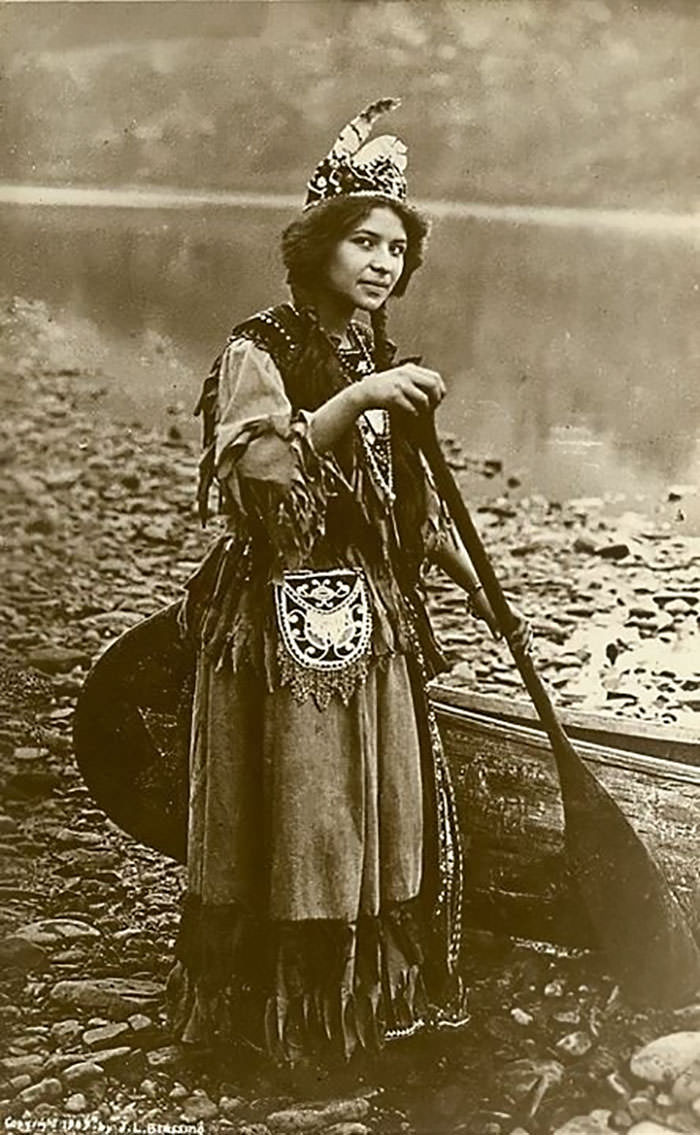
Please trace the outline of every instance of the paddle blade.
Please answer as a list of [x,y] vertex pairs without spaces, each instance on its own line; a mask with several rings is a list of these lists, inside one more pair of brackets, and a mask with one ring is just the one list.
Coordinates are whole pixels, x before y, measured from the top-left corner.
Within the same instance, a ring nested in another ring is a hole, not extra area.
[[608,792],[584,764],[565,735],[551,739],[562,788],[565,817],[565,843],[572,876],[589,915],[610,970],[631,1002],[669,1008],[683,1003],[700,990],[700,952],[683,911],[654,859]]

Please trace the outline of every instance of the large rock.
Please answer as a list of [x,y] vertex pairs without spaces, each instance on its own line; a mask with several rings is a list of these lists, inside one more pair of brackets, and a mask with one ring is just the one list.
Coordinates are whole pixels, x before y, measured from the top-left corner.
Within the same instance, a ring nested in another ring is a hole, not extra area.
[[51,918],[24,925],[17,929],[14,936],[38,946],[49,946],[92,939],[101,938],[98,930],[89,924],[75,919],[65,918]]
[[630,1070],[637,1078],[653,1084],[671,1084],[696,1060],[700,1059],[700,1031],[679,1031],[656,1039],[646,1045],[633,1056],[630,1062]]
[[53,987],[50,996],[52,1001],[84,1009],[97,1011],[113,1020],[125,1020],[134,1013],[147,1011],[155,1008],[163,998],[164,985],[148,979],[110,978],[98,978],[97,979],[67,980],[59,982]]

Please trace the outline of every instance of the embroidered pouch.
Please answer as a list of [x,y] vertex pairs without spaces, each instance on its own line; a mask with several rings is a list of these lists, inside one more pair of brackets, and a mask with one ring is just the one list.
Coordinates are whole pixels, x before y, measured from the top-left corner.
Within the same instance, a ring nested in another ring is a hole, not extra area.
[[294,696],[300,701],[312,694],[320,708],[325,708],[334,692],[339,693],[346,705],[359,682],[366,676],[372,628],[372,612],[367,584],[362,570],[350,568],[331,568],[285,572],[282,584],[275,583],[275,606],[279,638],[278,656],[282,683],[290,685]]

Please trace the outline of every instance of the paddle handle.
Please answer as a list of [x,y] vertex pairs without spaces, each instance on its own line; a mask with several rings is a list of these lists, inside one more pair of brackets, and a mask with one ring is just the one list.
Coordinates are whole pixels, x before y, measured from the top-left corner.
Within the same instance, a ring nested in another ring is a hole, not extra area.
[[435,479],[437,489],[445,501],[493,611],[499,626],[505,636],[517,667],[542,723],[554,746],[568,745],[568,740],[545,687],[535,669],[530,655],[513,644],[508,637],[514,628],[515,622],[510,606],[452,473],[446,461],[436,434],[434,418],[432,414],[422,414],[417,427],[417,439]]

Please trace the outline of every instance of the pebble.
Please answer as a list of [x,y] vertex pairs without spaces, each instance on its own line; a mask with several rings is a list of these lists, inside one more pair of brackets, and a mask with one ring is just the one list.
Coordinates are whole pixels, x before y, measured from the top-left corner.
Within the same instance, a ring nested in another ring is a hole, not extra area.
[[81,1086],[88,1085],[102,1079],[105,1074],[104,1068],[99,1064],[89,1061],[85,1061],[71,1064],[63,1070],[62,1077],[65,1084],[73,1086]]
[[94,926],[68,918],[56,918],[43,920],[21,926],[15,931],[15,935],[35,945],[48,946],[101,938],[100,933]]
[[[323,1135],[370,1135],[370,1128],[365,1124],[358,1122],[342,1122],[333,1124],[323,1128]],[[500,1135],[501,1131],[500,1125],[498,1125],[498,1130],[495,1135]],[[489,1135],[488,1128],[484,1128],[484,1135]],[[494,1135],[493,1129],[490,1135]]]
[[611,1116],[611,1112],[604,1109],[595,1109],[587,1115],[575,1116],[554,1131],[552,1135],[600,1135],[605,1132],[609,1135],[610,1129],[608,1122]]
[[14,1095],[28,1087],[32,1082],[32,1076],[28,1074],[24,1074],[13,1077],[6,1081],[3,1081],[0,1085],[0,1089],[10,1095]]
[[678,1128],[673,1128],[651,1120],[644,1120],[636,1124],[628,1129],[628,1135],[678,1135]]
[[124,1022],[114,1022],[95,1028],[87,1030],[83,1035],[83,1041],[89,1049],[94,1050],[114,1048],[118,1043],[133,1034],[129,1024]]
[[561,998],[565,993],[565,986],[562,980],[554,980],[545,985],[543,992],[545,997],[552,998]]
[[652,1117],[654,1110],[654,1104],[649,1097],[641,1095],[633,1095],[627,1102],[626,1109],[633,1121],[638,1121]]
[[630,554],[630,549],[628,544],[621,542],[604,545],[596,549],[597,555],[604,559],[617,560],[623,559]]
[[[219,1110],[221,1115],[227,1118],[231,1118],[240,1114],[241,1110],[245,1108],[246,1104],[245,1099],[238,1097],[222,1096],[219,1100]],[[171,1091],[170,1096],[174,1098]]]
[[634,1054],[630,1062],[630,1070],[635,1077],[652,1084],[661,1084],[673,1082],[696,1060],[700,1059],[700,1031],[679,1031],[655,1039]]
[[128,1019],[128,1023],[133,1032],[140,1033],[151,1030],[154,1026],[153,1019],[144,1014],[138,1013],[134,1013]]
[[512,1009],[510,1014],[515,1023],[523,1027],[531,1025],[534,1019],[530,1013],[518,1007]]
[[182,1049],[177,1045],[171,1045],[148,1051],[147,1058],[149,1066],[154,1069],[164,1069],[171,1068],[182,1062],[183,1056]]
[[189,1098],[185,1100],[182,1106],[183,1113],[188,1120],[193,1121],[207,1121],[216,1118],[218,1111],[217,1105],[209,1097],[204,1091],[196,1093],[192,1093]]
[[13,967],[26,971],[39,971],[45,969],[49,966],[49,959],[45,950],[21,937],[13,935],[7,937],[0,941],[0,966]]
[[52,646],[38,650],[29,655],[27,661],[29,665],[45,673],[51,674],[64,673],[69,671],[80,665],[86,665],[89,661],[89,656],[82,650],[73,650],[59,646]]
[[368,1113],[370,1106],[367,1099],[361,1098],[334,1101],[321,1107],[294,1107],[271,1113],[265,1121],[275,1135],[292,1135],[297,1132],[312,1131],[323,1128],[324,1132],[331,1125],[360,1122]]
[[24,1075],[29,1075],[34,1078],[39,1070],[44,1066],[44,1058],[38,1055],[30,1054],[31,1055],[13,1056],[6,1057],[0,1060],[0,1072],[9,1077]]
[[101,1050],[96,1054],[98,1062],[110,1076],[115,1076],[126,1083],[135,1083],[141,1079],[147,1067],[146,1054],[140,1049],[134,1049],[127,1046],[120,1046],[113,1049]]
[[17,1100],[29,1107],[42,1102],[54,1102],[62,1098],[64,1090],[61,1082],[57,1079],[51,1078],[47,1078],[22,1090],[17,1096]]
[[67,1111],[71,1113],[81,1113],[87,1110],[88,1106],[88,1102],[85,1096],[81,1093],[75,1093],[65,1100],[64,1106]]
[[576,1059],[580,1058],[590,1051],[593,1046],[592,1038],[586,1033],[580,1030],[563,1036],[557,1043],[556,1046],[557,1051],[566,1056]]
[[123,1020],[146,1007],[156,1004],[162,999],[163,985],[147,979],[112,978],[69,980],[58,982],[51,991],[50,997],[52,1001],[85,1009],[99,1010],[112,1019]]

